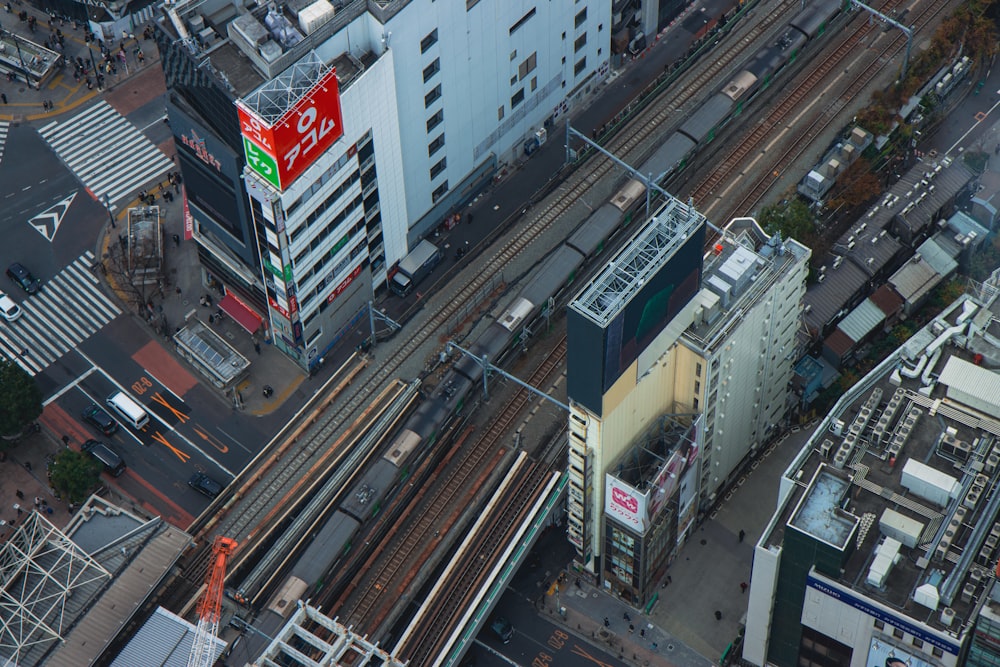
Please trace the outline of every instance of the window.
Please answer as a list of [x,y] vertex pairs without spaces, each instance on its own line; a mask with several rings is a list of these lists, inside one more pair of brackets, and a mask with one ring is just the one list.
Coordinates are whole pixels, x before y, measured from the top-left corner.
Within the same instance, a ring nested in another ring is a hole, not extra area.
[[700,395],[701,391],[701,386],[700,381],[695,381],[694,386],[694,393]]
[[698,411],[699,409],[699,399],[694,397],[693,402],[693,407],[694,411]]
[[436,113],[427,120],[426,124],[426,128],[428,133],[442,122],[443,122],[443,110],[439,109]]
[[426,84],[434,75],[440,71],[440,59],[435,57],[435,60],[423,70],[423,80]]
[[923,648],[923,641],[915,637],[912,640],[912,645],[916,648],[920,649]]
[[893,631],[893,636],[898,639],[903,639],[904,635],[904,631],[898,628],[894,628]]
[[429,107],[431,104],[441,97],[442,93],[441,84],[435,86],[432,90],[425,95],[425,108]]
[[429,144],[428,149],[429,157],[435,153],[443,147],[445,143],[445,138],[443,132]]
[[420,47],[422,54],[427,52],[430,47],[437,43],[438,39],[438,32],[436,28],[421,40]]
[[515,49],[511,52],[509,60],[513,62],[517,56],[517,50]]
[[498,107],[498,121],[503,120],[505,113],[505,109],[503,106],[499,106],[501,107]]
[[532,54],[520,64],[518,76],[522,80],[537,67],[537,52]]
[[575,27],[578,28],[586,21],[587,15],[587,9],[586,7],[578,13],[575,18]]
[[440,161],[433,165],[430,171],[430,177],[432,180],[442,173],[446,167],[446,158],[442,158]]
[[696,363],[695,375],[700,378],[702,373],[702,364],[700,363]]
[[445,181],[437,188],[432,192],[432,202],[435,203],[442,197],[444,196],[448,189],[448,183],[449,182]]
[[511,101],[511,105],[512,109],[514,108],[524,100],[525,96],[524,90],[525,89],[521,88],[512,96]]
[[531,81],[530,82],[530,89],[533,93],[536,90],[537,86],[537,77],[532,77]]
[[585,32],[575,40],[574,47],[574,52],[579,52],[583,48],[584,48],[587,42],[587,33]]
[[932,648],[932,655],[935,657],[939,658],[943,657],[943,650],[935,646],[933,647]]
[[532,8],[520,19],[516,23],[511,26],[509,30],[509,34],[511,35],[522,26],[535,15],[537,9]]
[[574,75],[579,76],[586,68],[586,56],[578,61],[575,65],[574,70]]
[[515,75],[510,78],[510,84],[511,86],[515,85],[518,81],[518,77],[519,76]]

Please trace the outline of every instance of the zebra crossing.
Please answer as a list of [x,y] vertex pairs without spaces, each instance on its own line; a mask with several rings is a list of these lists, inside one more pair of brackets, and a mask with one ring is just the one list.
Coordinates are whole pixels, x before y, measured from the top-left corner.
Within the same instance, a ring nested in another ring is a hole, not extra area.
[[3,322],[0,326],[0,353],[18,364],[33,377],[95,333],[122,312],[99,288],[99,284],[91,269],[95,255],[88,251],[43,284],[39,292],[21,301],[22,316],[14,322]]
[[8,134],[10,123],[9,121],[0,121],[0,162],[2,159]]
[[151,181],[162,179],[174,164],[137,128],[109,104],[103,100],[67,119],[54,121],[39,129],[40,136],[50,145],[60,158],[99,201],[113,206],[115,202],[140,190]]

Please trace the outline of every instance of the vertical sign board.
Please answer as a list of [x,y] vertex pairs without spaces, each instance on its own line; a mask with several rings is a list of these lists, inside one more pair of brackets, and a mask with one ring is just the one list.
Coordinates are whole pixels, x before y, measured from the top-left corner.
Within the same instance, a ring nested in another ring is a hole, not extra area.
[[335,69],[331,69],[305,94],[290,108],[285,111],[275,124],[270,125],[261,119],[241,101],[236,102],[247,162],[251,169],[278,189],[283,190],[299,176],[327,149],[343,135],[339,90]]
[[606,476],[605,501],[605,512],[620,522],[630,527],[638,533],[644,533],[648,524],[647,518],[646,495],[638,491],[626,483],[609,474]]

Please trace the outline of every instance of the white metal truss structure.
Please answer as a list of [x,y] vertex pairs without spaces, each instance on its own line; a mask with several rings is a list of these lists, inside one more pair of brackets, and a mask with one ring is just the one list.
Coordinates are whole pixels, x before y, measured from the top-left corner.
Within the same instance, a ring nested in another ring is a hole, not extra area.
[[640,289],[684,243],[699,226],[706,224],[706,218],[690,204],[686,204],[675,198],[669,198],[653,217],[585,288],[571,304],[572,308],[602,328],[606,327]]
[[272,126],[310,90],[322,79],[328,68],[313,50],[307,55],[276,77],[268,81],[240,101],[246,109],[250,110],[262,121]]
[[322,613],[317,609],[300,601],[296,610],[262,656],[254,662],[254,666],[267,667],[334,667],[344,665],[363,667],[367,665],[382,667],[405,667],[406,663],[401,661],[387,651]]
[[47,644],[61,641],[92,596],[84,591],[74,599],[73,592],[85,587],[89,592],[106,585],[113,576],[38,512],[31,512],[8,542],[0,547],[0,664],[25,664],[25,655],[30,651],[36,656],[48,649]]

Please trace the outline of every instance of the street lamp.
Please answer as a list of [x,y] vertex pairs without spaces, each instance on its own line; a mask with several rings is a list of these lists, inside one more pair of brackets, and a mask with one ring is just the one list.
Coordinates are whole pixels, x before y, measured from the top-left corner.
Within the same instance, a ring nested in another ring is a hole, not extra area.
[[116,228],[116,224],[111,210],[110,203],[110,198],[108,194],[105,194],[102,199],[107,211],[109,216],[109,220],[112,228]]

